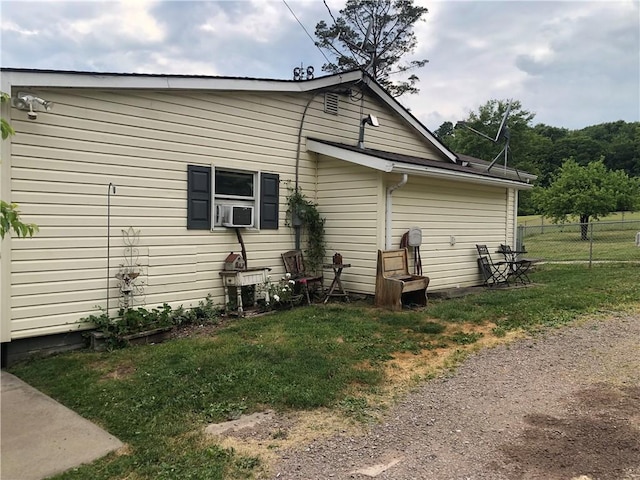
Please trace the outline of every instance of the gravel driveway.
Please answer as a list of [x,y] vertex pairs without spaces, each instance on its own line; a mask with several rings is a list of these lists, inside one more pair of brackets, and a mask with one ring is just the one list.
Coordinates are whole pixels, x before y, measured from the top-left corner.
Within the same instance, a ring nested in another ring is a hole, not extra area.
[[354,437],[345,434],[321,439],[282,453],[273,473],[276,479],[420,479],[429,480],[524,479],[567,480],[576,478],[597,480],[640,479],[640,316],[627,315],[589,321],[474,354],[450,377],[433,380],[411,393],[364,436]]

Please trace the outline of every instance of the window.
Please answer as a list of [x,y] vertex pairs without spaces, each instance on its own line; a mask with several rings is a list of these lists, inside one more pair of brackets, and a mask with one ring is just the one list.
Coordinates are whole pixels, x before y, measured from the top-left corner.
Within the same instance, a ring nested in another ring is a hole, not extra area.
[[228,225],[235,219],[236,223],[262,229],[277,229],[279,217],[279,175],[270,173],[254,172],[189,165],[187,186],[188,190],[187,229],[209,229]]
[[239,198],[249,200],[254,200],[254,192],[255,174],[235,171],[230,171],[215,169],[215,194],[216,198]]

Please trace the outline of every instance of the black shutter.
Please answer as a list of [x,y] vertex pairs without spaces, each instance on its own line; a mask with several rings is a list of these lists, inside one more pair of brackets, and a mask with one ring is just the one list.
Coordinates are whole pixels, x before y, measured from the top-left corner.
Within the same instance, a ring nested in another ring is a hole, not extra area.
[[261,195],[260,202],[260,229],[278,229],[279,213],[279,174],[261,173],[261,186],[260,191]]
[[188,165],[188,179],[187,183],[188,195],[187,218],[187,229],[211,229],[211,201],[212,203],[211,179],[212,171],[211,167]]

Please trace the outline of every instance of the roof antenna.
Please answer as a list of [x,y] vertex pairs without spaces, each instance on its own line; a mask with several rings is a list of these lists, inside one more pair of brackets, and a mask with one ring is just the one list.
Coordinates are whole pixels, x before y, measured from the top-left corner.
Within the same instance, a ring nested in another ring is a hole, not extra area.
[[[508,155],[511,150],[510,147],[510,132],[507,125],[507,121],[511,108],[511,99],[507,103],[507,107],[498,130],[495,138],[492,138],[485,134],[469,126],[463,121],[456,122],[456,128],[463,127],[488,140],[494,143],[498,143],[500,140],[504,140],[504,145],[500,152],[495,157],[490,164],[487,169],[488,172],[502,156],[503,157],[504,163],[504,168],[505,174],[507,169]],[[519,179],[521,179],[517,168],[513,167]]]
[[303,63],[301,63],[299,67],[295,67],[293,70],[293,81],[299,81],[310,80],[314,79],[314,66],[308,66],[305,71]]
[[343,36],[343,32],[339,30],[336,40],[344,42],[349,48],[349,52],[352,58],[357,65],[360,65],[360,61],[356,57],[356,52],[362,58],[366,59],[367,54],[369,57],[369,63],[362,69],[371,76],[370,71],[373,67],[375,55],[375,46],[369,40],[373,27],[373,16],[370,16],[368,26],[362,43],[356,45],[347,38]]

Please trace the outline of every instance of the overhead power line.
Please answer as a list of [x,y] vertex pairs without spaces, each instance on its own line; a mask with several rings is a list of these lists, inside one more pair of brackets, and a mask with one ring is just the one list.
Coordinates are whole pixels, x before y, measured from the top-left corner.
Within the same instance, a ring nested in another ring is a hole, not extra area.
[[320,47],[317,46],[315,41],[314,39],[309,33],[305,27],[288,4],[287,4],[286,0],[282,0],[285,5],[291,13],[295,19],[313,43],[316,48],[317,48],[328,63],[332,63],[331,62],[327,57]]

